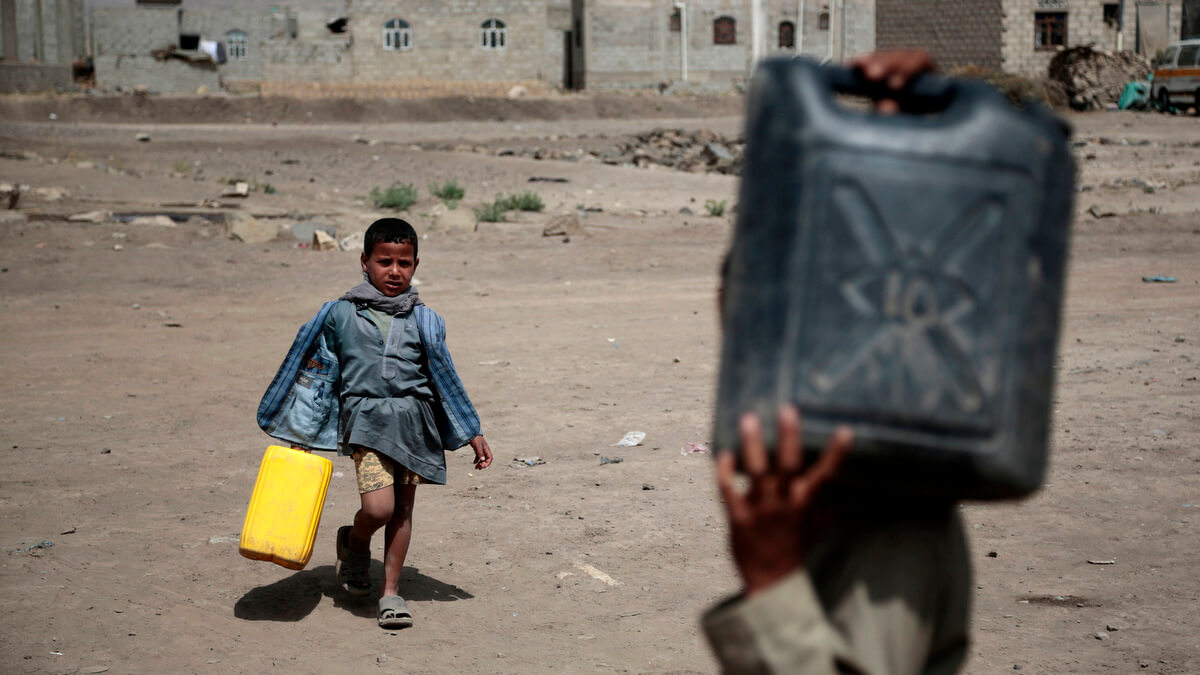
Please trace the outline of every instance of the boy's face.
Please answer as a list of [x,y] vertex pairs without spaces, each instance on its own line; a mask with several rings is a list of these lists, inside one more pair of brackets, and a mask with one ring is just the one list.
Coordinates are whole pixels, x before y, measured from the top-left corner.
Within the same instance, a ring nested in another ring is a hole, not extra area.
[[411,242],[394,243],[382,242],[376,244],[369,255],[364,252],[360,258],[363,270],[367,275],[371,284],[386,296],[394,297],[408,290],[419,261],[415,256]]

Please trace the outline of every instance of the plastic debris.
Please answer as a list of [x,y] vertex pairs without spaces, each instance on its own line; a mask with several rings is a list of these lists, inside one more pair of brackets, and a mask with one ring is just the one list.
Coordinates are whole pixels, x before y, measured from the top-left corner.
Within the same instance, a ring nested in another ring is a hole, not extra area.
[[681,450],[681,455],[685,456],[692,454],[709,454],[710,450],[706,443],[687,443]]
[[1101,560],[1097,559],[1095,560],[1087,560],[1088,564],[1097,565],[1115,565],[1116,560]]
[[527,457],[514,457],[513,462],[529,466],[543,465],[547,462],[538,456],[529,456]]
[[633,447],[641,444],[646,437],[646,433],[641,431],[629,431],[623,436],[621,440],[614,444],[615,447]]
[[624,459],[620,457],[616,457],[608,458],[610,457],[601,456],[600,461],[600,465],[623,463]]
[[1142,276],[1142,281],[1148,283],[1174,283],[1178,280],[1173,276],[1157,275]]

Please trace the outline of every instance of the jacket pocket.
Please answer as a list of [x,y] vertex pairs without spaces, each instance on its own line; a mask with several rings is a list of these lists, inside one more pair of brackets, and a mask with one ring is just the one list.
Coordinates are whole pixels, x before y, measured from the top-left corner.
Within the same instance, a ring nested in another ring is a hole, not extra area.
[[307,356],[296,377],[284,407],[286,414],[283,426],[299,437],[316,441],[319,437],[329,424],[336,424],[336,420],[331,421],[331,412],[337,409],[336,388],[339,372],[339,364],[336,358],[324,345],[324,339],[320,337],[313,352]]

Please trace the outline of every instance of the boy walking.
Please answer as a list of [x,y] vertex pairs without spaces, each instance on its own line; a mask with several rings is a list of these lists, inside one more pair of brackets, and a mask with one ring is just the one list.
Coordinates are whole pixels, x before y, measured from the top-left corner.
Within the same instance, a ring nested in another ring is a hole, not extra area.
[[354,459],[361,504],[352,524],[338,528],[336,541],[338,582],[353,596],[372,593],[369,575],[371,538],[378,529],[384,529],[384,577],[378,605],[378,625],[388,629],[412,626],[412,616],[399,592],[399,579],[410,543],[416,486],[446,483],[445,451],[470,444],[475,454],[475,468],[484,470],[492,461],[492,452],[481,432],[479,419],[456,372],[445,344],[445,324],[441,317],[423,304],[411,282],[418,264],[418,237],[409,222],[389,217],[372,224],[366,233],[360,261],[365,280],[335,301],[325,303],[316,316],[302,327],[281,369],[261,402],[257,421],[267,434],[306,449],[336,450]]

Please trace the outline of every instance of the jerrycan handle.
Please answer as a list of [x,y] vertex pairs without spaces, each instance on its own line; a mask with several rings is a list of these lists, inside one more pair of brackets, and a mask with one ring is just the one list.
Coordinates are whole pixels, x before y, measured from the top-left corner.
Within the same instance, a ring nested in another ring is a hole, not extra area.
[[899,91],[894,91],[881,82],[869,81],[855,69],[834,65],[825,65],[817,69],[818,76],[824,79],[828,92],[862,96],[876,100],[888,97],[897,101],[902,112],[913,114],[930,114],[944,112],[958,99],[959,88],[953,80],[930,74],[921,74],[910,80],[907,86]]

